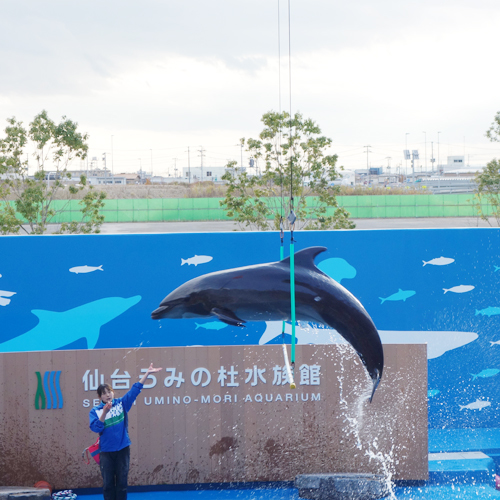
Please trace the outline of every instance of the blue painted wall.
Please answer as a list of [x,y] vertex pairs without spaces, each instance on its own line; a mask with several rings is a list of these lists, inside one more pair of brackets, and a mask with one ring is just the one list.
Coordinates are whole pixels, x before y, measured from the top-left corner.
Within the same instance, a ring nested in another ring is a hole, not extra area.
[[[249,323],[246,328],[231,327],[214,319],[152,321],[149,315],[170,291],[190,279],[213,271],[277,260],[279,253],[279,235],[275,233],[248,233],[0,237],[0,352],[34,350],[244,344],[282,341],[273,337],[276,328],[264,323]],[[328,251],[316,257],[316,265],[338,280],[360,300],[374,320],[384,342],[428,341],[429,357],[429,424],[431,428],[497,427],[500,391],[500,229],[471,228],[467,229],[439,229],[309,232],[296,232],[296,250],[317,245],[328,247]],[[298,332],[298,342],[328,341],[328,333],[320,329],[317,335]],[[185,261],[196,255],[212,257],[197,265]]]

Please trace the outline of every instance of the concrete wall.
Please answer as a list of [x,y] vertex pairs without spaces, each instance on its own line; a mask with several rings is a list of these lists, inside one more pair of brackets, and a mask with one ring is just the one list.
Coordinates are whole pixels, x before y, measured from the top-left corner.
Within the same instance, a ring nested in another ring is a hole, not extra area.
[[371,391],[371,383],[356,355],[344,346],[297,346],[296,390],[291,390],[283,375],[283,355],[281,345],[270,346],[229,346],[83,350],[0,354],[0,485],[32,485],[42,478],[58,488],[100,487],[102,483],[98,467],[93,461],[88,465],[81,460],[81,451],[94,442],[97,436],[88,429],[88,414],[94,403],[96,383],[102,376],[116,388],[116,397],[122,396],[151,362],[164,368],[163,372],[150,376],[129,414],[129,429],[132,442],[130,485],[147,485],[247,481],[291,481],[298,473],[344,472],[368,472],[392,475],[393,479],[427,479],[427,460],[426,349],[424,345],[385,346],[386,367],[383,380],[371,404],[366,400]]

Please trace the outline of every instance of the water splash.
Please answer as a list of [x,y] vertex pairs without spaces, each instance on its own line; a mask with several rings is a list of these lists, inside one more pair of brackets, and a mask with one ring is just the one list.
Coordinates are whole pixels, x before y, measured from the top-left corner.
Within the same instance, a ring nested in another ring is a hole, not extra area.
[[383,422],[382,425],[391,426],[391,422],[387,422],[384,418],[380,419],[375,419],[371,408],[369,423],[365,420],[367,406],[372,390],[372,381],[364,369],[363,372],[363,380],[356,379],[357,385],[353,393],[345,394],[344,381],[348,365],[359,364],[357,354],[349,344],[339,344],[338,348],[340,352],[340,369],[337,377],[340,391],[340,399],[339,403],[346,430],[347,435],[354,438],[356,448],[366,456],[369,462],[376,462],[378,473],[384,476],[390,500],[396,500],[393,478],[395,471],[395,447],[394,443],[388,451],[384,451],[379,448],[378,436],[373,437],[375,430],[373,424],[374,420]]

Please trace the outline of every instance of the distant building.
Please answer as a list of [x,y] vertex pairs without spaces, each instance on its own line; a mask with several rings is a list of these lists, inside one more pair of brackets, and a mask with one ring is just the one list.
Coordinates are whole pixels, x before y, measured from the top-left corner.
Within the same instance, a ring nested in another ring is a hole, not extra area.
[[191,177],[191,182],[209,181],[216,182],[221,181],[222,177],[226,171],[226,167],[219,167],[203,166],[203,168],[197,166],[188,168],[183,166],[182,173],[182,177],[185,182],[189,182],[189,174]]

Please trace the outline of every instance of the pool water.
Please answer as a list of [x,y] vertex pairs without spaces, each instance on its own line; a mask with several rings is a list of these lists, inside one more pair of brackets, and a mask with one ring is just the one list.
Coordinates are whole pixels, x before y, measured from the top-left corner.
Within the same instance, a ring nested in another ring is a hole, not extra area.
[[[271,489],[256,489],[202,490],[165,491],[143,492],[133,492],[128,494],[128,500],[190,500],[194,499],[201,500],[299,500],[298,490],[294,488],[275,488]],[[494,488],[483,484],[471,485],[428,485],[420,487],[396,487],[393,499],[402,500],[478,500],[500,499],[500,492]],[[102,494],[94,495],[79,495],[80,500],[103,500]]]

